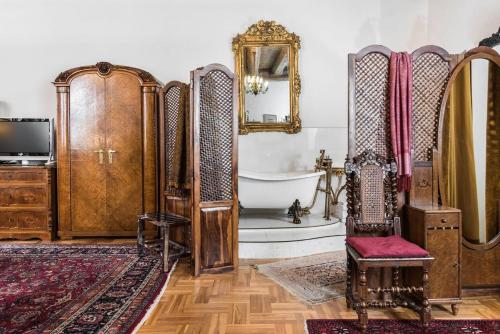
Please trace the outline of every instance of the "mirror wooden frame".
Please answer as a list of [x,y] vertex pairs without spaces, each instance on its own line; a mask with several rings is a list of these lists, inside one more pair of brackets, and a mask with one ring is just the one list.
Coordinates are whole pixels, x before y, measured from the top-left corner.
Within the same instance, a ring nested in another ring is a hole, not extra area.
[[[439,169],[442,176],[439,179],[439,183],[440,189],[444,189],[444,176],[442,154],[443,146],[442,148],[444,121],[447,103],[450,93],[452,84],[454,80],[466,64],[470,63],[473,59],[482,59],[490,61],[500,67],[500,56],[494,49],[484,46],[480,46],[465,53],[463,58],[454,69],[451,74],[443,96],[439,119],[438,148],[440,165]],[[462,242],[464,246],[470,249],[484,251],[491,249],[500,244],[500,232],[495,237],[483,244],[475,244],[462,237]],[[441,192],[442,205],[447,206],[447,200],[445,194]],[[489,110],[486,112],[491,112],[492,106],[489,106]]]
[[[301,83],[298,71],[298,52],[300,48],[300,38],[296,34],[288,32],[283,26],[278,24],[274,21],[268,21],[260,20],[255,24],[251,25],[244,34],[239,34],[233,38],[232,46],[235,57],[235,71],[239,78],[239,134],[244,135],[253,132],[285,132],[291,134],[300,132],[302,126],[299,114],[299,97],[301,90]],[[289,71],[290,87],[290,123],[270,123],[246,122],[245,117],[245,90],[243,77],[244,75],[244,48],[249,46],[288,46],[290,51],[289,55],[290,61]]]

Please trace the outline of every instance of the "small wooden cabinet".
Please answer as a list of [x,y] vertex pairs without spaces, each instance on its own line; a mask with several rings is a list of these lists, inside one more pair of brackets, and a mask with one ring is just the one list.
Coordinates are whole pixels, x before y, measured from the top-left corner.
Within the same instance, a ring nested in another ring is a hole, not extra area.
[[437,206],[407,206],[407,224],[406,228],[407,234],[406,238],[411,241],[428,250],[435,259],[431,267],[429,280],[430,284],[430,298],[429,300],[431,304],[451,304],[454,315],[458,312],[458,306],[461,302],[461,272],[460,268],[461,264],[461,211],[454,208],[448,208]]
[[45,240],[53,240],[55,233],[55,219],[56,215],[55,208],[56,204],[55,199],[55,168],[43,166],[14,166],[10,165],[4,166],[0,166],[0,239],[12,238],[21,239],[39,238]]

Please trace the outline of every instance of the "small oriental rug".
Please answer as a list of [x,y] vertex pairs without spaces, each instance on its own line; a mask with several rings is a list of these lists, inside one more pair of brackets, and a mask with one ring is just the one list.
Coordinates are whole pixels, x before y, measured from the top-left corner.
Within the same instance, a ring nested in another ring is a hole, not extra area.
[[139,258],[135,245],[101,246],[75,245],[25,245],[1,244],[0,249],[0,334],[29,333],[131,333],[142,324],[148,311],[152,309],[167,284],[168,279],[176,264],[178,250],[172,250],[168,274],[163,272],[160,257],[150,254]]
[[[495,334],[500,332],[500,320],[432,320],[425,334]],[[424,333],[419,320],[382,320],[370,319],[366,333],[377,334],[417,334]],[[306,333],[311,334],[356,334],[360,333],[357,320],[306,320]]]
[[301,300],[309,304],[318,304],[343,297],[345,292],[346,268],[346,253],[342,250],[286,260],[256,266],[257,270],[275,281]]

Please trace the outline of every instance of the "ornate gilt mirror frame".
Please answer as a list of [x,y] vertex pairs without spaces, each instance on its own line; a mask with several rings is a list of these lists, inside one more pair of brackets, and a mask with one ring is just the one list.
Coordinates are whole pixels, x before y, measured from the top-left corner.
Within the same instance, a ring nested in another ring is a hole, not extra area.
[[[267,132],[272,131],[285,132],[290,134],[297,133],[301,130],[301,121],[299,115],[299,97],[301,89],[300,77],[298,71],[298,52],[300,48],[300,38],[296,34],[288,32],[283,26],[278,24],[274,21],[266,21],[260,20],[255,24],[251,25],[244,34],[239,34],[233,38],[232,46],[235,54],[235,71],[239,78],[239,133],[243,135],[252,132]],[[289,68],[290,94],[290,122],[284,123],[271,123],[247,122],[245,118],[245,89],[243,77],[244,77],[244,48],[250,46],[289,46]]]

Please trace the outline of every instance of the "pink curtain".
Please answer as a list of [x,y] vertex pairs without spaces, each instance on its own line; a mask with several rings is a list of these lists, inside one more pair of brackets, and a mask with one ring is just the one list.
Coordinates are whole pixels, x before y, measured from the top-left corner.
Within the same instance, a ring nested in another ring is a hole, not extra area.
[[398,167],[398,191],[408,191],[411,187],[412,163],[413,146],[412,139],[412,62],[411,57],[407,52],[397,53],[392,52],[390,60],[390,115],[391,135],[392,151]]

